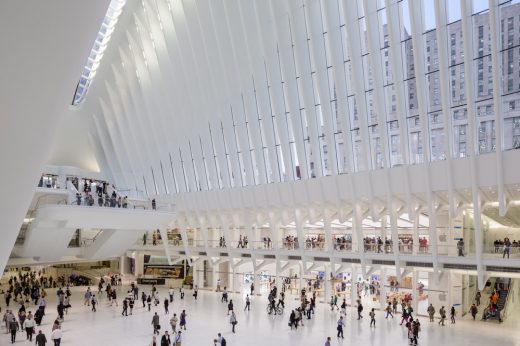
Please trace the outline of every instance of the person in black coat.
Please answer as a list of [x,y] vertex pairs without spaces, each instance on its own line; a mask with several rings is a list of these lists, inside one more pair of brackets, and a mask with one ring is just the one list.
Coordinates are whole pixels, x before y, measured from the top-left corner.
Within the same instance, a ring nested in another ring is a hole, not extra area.
[[39,332],[37,336],[36,337],[36,345],[39,346],[45,346],[47,342],[47,340],[45,334],[44,335],[40,329]]
[[161,346],[169,346],[171,345],[170,336],[168,333],[168,331],[165,331],[165,334],[162,336],[161,341]]

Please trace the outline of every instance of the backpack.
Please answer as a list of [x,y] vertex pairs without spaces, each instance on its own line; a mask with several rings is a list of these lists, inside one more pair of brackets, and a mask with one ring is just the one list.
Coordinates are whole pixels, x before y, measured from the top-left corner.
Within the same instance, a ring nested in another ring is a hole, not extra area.
[[226,346],[226,341],[223,337],[221,341],[221,346]]

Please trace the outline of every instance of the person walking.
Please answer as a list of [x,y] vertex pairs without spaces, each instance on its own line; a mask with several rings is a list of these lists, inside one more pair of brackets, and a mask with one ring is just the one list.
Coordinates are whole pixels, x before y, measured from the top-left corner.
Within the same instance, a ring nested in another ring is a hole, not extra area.
[[232,332],[235,333],[235,327],[237,323],[236,315],[235,315],[234,311],[231,311],[230,322],[230,323],[232,326]]
[[451,323],[454,324],[455,324],[455,321],[456,311],[454,306],[452,306],[450,312]]
[[148,311],[151,311],[151,307],[152,301],[151,295],[148,295],[146,300],[148,307]]
[[156,311],[153,317],[151,323],[153,327],[153,333],[159,335],[160,324],[159,317],[157,313]]
[[344,316],[340,316],[340,318],[337,322],[337,337],[340,338],[338,337],[344,338],[343,329],[345,327],[345,323],[343,317]]
[[392,316],[390,317],[394,318],[392,311],[392,303],[390,302],[388,302],[388,304],[385,310],[386,312],[386,317],[384,318],[388,318],[388,316]]
[[427,309],[428,314],[429,316],[430,322],[433,322],[434,320],[435,309],[431,303],[430,304]]
[[228,316],[230,312],[233,312],[233,303],[231,299],[228,304],[228,310],[227,314]]
[[444,322],[446,318],[446,312],[444,307],[443,305],[439,311],[440,315],[440,322],[439,320],[438,324],[444,326]]
[[[340,307],[341,307],[341,311],[340,314],[344,316],[346,316],[346,308],[347,306],[346,299],[343,299],[343,301]],[[312,306],[312,303],[311,304]]]
[[477,306],[481,305],[480,304],[481,298],[481,292],[479,291],[478,290],[475,296],[476,307]]
[[145,308],[147,300],[147,297],[145,292],[143,291],[141,295],[141,299],[143,306],[141,307]]
[[128,316],[128,311],[127,313],[128,307],[128,299],[126,298],[124,299],[123,300],[123,310],[121,315],[124,316]]
[[324,346],[331,346],[331,337],[327,337],[326,341]]
[[478,309],[476,305],[475,304],[472,304],[471,308],[470,306],[470,312],[474,321],[475,321],[477,313],[478,313]]
[[14,343],[16,342],[16,334],[19,328],[19,326],[14,317],[10,320],[9,325],[9,329],[11,336],[11,342]]
[[43,334],[42,330],[39,330],[38,334],[37,334],[35,339],[36,343],[37,346],[45,346],[47,342],[47,340],[45,334]]
[[373,325],[375,328],[375,310],[376,309],[372,308],[369,314],[370,318],[371,318],[370,325],[371,326]]
[[510,255],[511,242],[507,236],[504,240],[503,257],[504,259],[506,254],[507,253],[508,260]]
[[182,338],[181,330],[180,332],[179,330],[177,334],[175,337],[174,341],[173,346],[181,346]]
[[194,300],[197,300],[198,292],[198,287],[196,284],[193,291],[193,294]]
[[169,302],[168,298],[165,298],[164,303],[165,314],[169,314]]
[[89,286],[87,289],[87,290],[84,295],[84,305],[90,306],[90,302],[92,295],[90,288]]
[[464,247],[464,243],[463,238],[460,238],[458,242],[457,243],[458,256],[460,257],[464,257],[464,252],[463,254]]
[[168,333],[168,331],[165,331],[165,332],[161,339],[161,346],[169,346],[171,345],[170,336]]
[[96,297],[94,296],[96,295],[92,295],[91,303],[92,307],[91,311],[95,312],[97,311],[96,308],[97,302],[98,302]]
[[221,280],[219,277],[217,280],[217,285],[216,292],[220,292]]
[[63,333],[61,329],[62,328],[58,328],[54,330],[53,330],[51,334],[51,339],[53,340],[54,344],[54,346],[60,346],[62,337],[63,337]]
[[173,334],[177,333],[176,332],[176,328],[178,320],[178,319],[175,313],[174,313],[172,318],[170,320],[170,324],[172,328]]
[[[187,315],[184,309],[181,313],[180,318],[180,329],[182,329],[186,330],[186,319]],[[179,332],[180,334],[180,331]]]
[[298,325],[296,321],[296,314],[294,310],[292,310],[289,319],[289,325],[292,331],[293,325],[297,330]]
[[24,328],[26,332],[27,340],[31,341],[32,343],[32,338],[34,331],[35,326],[35,322],[34,319],[32,319],[31,315],[28,315],[23,324],[23,328]]
[[363,308],[363,306],[360,300],[358,300],[358,304],[357,309],[358,317],[357,319],[359,320],[363,318],[362,314]]
[[221,301],[222,302],[228,302],[228,298],[227,287],[225,286],[223,290]]
[[412,329],[412,343],[413,345],[417,345],[418,343],[418,336],[420,329],[420,324],[418,320],[414,320],[411,327]]
[[247,293],[245,300],[246,306],[245,304],[244,312],[247,308],[248,311],[250,311],[250,298],[248,294]]
[[170,303],[172,303],[174,299],[174,290],[172,286],[170,286],[169,291],[169,297]]

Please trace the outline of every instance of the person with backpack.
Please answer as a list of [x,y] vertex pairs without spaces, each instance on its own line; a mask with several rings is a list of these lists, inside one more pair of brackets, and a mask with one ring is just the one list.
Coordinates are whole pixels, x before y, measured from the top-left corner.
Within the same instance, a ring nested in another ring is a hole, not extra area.
[[446,318],[446,312],[444,307],[443,305],[439,311],[440,315],[440,322],[439,320],[438,324],[444,326],[444,322]]
[[178,332],[174,339],[174,343],[171,345],[176,346],[181,346],[182,338],[181,331],[178,331]]
[[221,336],[221,333],[218,333],[218,336],[216,340],[215,338],[215,342],[219,344],[221,346],[226,346],[227,343],[224,337]]

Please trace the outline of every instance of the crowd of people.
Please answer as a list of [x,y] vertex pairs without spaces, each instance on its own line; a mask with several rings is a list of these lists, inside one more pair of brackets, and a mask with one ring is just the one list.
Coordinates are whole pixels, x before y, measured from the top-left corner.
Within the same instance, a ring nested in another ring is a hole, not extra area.
[[[71,291],[69,286],[60,286],[56,280],[39,272],[19,272],[17,276],[13,276],[9,279],[5,297],[7,307],[2,320],[7,332],[11,334],[11,342],[15,344],[18,332],[23,331],[27,340],[35,342],[38,346],[45,345],[49,340],[59,346],[64,336],[62,326],[71,307]],[[122,318],[132,316],[137,308],[150,314],[152,336],[149,346],[181,346],[183,333],[187,333],[188,312],[185,306],[176,312],[170,310],[176,293],[181,301],[185,299],[185,288],[168,288],[166,296],[161,297],[155,284],[149,290],[141,290],[133,281],[121,298],[117,296],[121,293],[122,281],[120,276],[113,275],[107,278],[100,278],[96,292],[89,286],[83,292],[83,303],[92,313],[96,313],[101,298],[106,302],[106,306],[120,308]],[[387,299],[387,304],[382,313],[386,313],[385,320],[397,316],[399,304],[401,308],[400,324],[406,331],[410,344],[417,345],[422,325],[414,314],[411,295],[406,295],[399,302],[395,296]],[[291,311],[288,317],[288,328],[296,330],[305,327],[307,321],[314,318],[317,307],[317,290],[309,279],[309,287],[302,287],[296,305],[290,307]],[[226,286],[221,290],[221,278],[217,282],[217,292],[221,293],[220,300],[232,333],[237,333],[239,318],[235,304]],[[336,313],[336,336],[342,340],[347,322],[347,300],[334,293],[328,302],[332,313]],[[355,283],[357,298],[354,310],[357,314],[357,323],[364,323],[363,293],[375,295],[379,293],[379,282],[366,280]],[[282,314],[286,306],[285,284],[279,293],[274,278],[270,283],[267,311],[268,315],[277,316]],[[51,333],[47,335],[38,329],[48,309],[47,293],[51,289],[56,289],[57,303],[57,317],[53,323]],[[442,306],[438,311],[431,303],[427,310],[430,322],[434,322],[437,316],[439,326],[444,326],[448,313],[452,324],[456,322],[457,312],[454,306],[448,307]],[[496,286],[490,297],[490,302],[483,315],[486,320],[486,314],[499,313],[497,305],[501,288]],[[257,307],[253,306],[255,294],[255,284],[251,282],[249,290],[244,299],[244,314]],[[481,296],[479,291],[470,310],[471,316],[475,319],[478,314]],[[375,328],[378,314],[374,308],[369,308],[368,313],[370,327]],[[226,345],[225,339],[220,332],[213,341],[216,346]],[[195,284],[192,291],[193,302],[197,301],[199,288]],[[166,316],[169,328],[161,332],[161,320]],[[391,291],[398,291],[399,283],[393,279],[390,283]],[[164,315],[157,313],[157,309],[163,307]],[[322,280],[317,276],[315,282],[319,285]],[[9,308],[13,302],[17,304],[15,308]],[[29,304],[34,304],[34,309],[27,308]],[[326,341],[330,345],[331,340],[329,336]],[[47,288],[42,287],[45,282]]]

